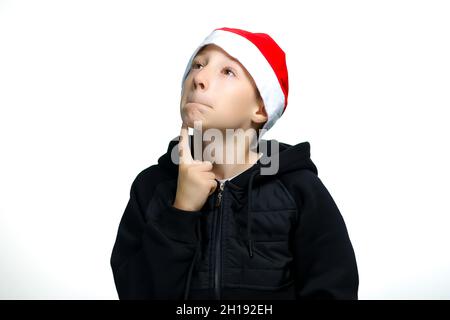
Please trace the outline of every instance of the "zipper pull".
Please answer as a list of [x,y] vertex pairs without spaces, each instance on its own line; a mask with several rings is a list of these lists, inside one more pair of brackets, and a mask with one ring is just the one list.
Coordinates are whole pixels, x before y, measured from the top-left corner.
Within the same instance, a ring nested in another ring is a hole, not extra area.
[[219,192],[217,196],[217,200],[215,206],[216,208],[220,206],[222,197],[222,193],[224,188],[225,182],[221,182],[220,184],[220,188]]

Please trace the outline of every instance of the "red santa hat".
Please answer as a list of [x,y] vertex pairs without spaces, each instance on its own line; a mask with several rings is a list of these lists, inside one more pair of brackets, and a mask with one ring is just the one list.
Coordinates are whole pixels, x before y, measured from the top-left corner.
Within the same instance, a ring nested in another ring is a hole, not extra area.
[[[241,63],[252,77],[258,89],[263,100],[268,119],[262,129],[269,130],[281,116],[286,108],[288,101],[288,72],[286,62],[285,53],[271,37],[265,33],[255,33],[240,29],[223,27],[214,29],[202,42],[196,49],[192,55],[188,63],[182,79],[182,91],[184,82],[190,70],[192,62],[199,50],[207,44],[214,44],[220,47]],[[261,136],[265,132],[261,131]]]

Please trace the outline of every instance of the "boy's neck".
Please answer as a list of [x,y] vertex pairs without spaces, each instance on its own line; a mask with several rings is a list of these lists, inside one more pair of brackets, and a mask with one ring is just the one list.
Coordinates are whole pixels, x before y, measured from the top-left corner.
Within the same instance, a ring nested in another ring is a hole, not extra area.
[[215,142],[213,146],[222,149],[222,161],[217,161],[213,158],[209,159],[208,156],[211,152],[204,152],[206,147],[214,141],[202,141],[202,147],[203,145],[202,153],[204,157],[202,161],[211,161],[213,165],[213,169],[211,170],[215,175],[217,180],[227,179],[243,172],[254,165],[260,159],[260,154],[250,149],[250,139],[238,139],[237,137],[233,137],[233,139],[226,139],[225,134],[223,143]]
[[223,164],[213,163],[213,167],[212,172],[216,175],[216,179],[220,180],[227,179],[236,175],[246,170],[254,165],[259,159],[259,155],[253,151],[249,151],[247,156],[248,160],[244,163],[230,164]]

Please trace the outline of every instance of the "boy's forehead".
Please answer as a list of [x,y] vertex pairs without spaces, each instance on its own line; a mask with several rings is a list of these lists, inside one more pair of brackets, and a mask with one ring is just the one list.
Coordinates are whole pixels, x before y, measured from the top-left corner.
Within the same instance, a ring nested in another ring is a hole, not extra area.
[[243,71],[247,77],[248,78],[249,78],[252,83],[253,87],[256,88],[256,85],[253,78],[248,71],[242,64],[240,61],[230,55],[223,49],[215,44],[208,44],[204,46],[197,52],[196,57],[198,57],[204,55],[208,52],[213,50],[217,50],[223,53],[230,61],[234,62],[238,69]]
[[224,50],[220,47],[214,44],[207,44],[200,49],[196,55],[196,57],[202,56],[207,54],[210,51],[218,51],[225,55],[228,59],[233,61],[237,63],[239,63],[239,61],[233,57],[231,56]]

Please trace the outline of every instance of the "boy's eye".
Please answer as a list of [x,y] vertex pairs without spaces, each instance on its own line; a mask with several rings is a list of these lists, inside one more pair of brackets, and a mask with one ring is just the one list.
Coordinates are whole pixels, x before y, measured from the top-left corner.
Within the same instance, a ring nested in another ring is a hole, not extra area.
[[234,75],[232,76],[235,76],[235,74],[233,70],[229,68],[225,68],[225,70],[230,72]]
[[[234,76],[236,76],[235,72],[230,68],[228,67],[224,69],[226,74],[228,74],[228,72],[232,72],[230,73]],[[197,69],[197,66],[202,66],[201,63],[195,62],[194,63],[193,61],[192,66],[193,69]]]

